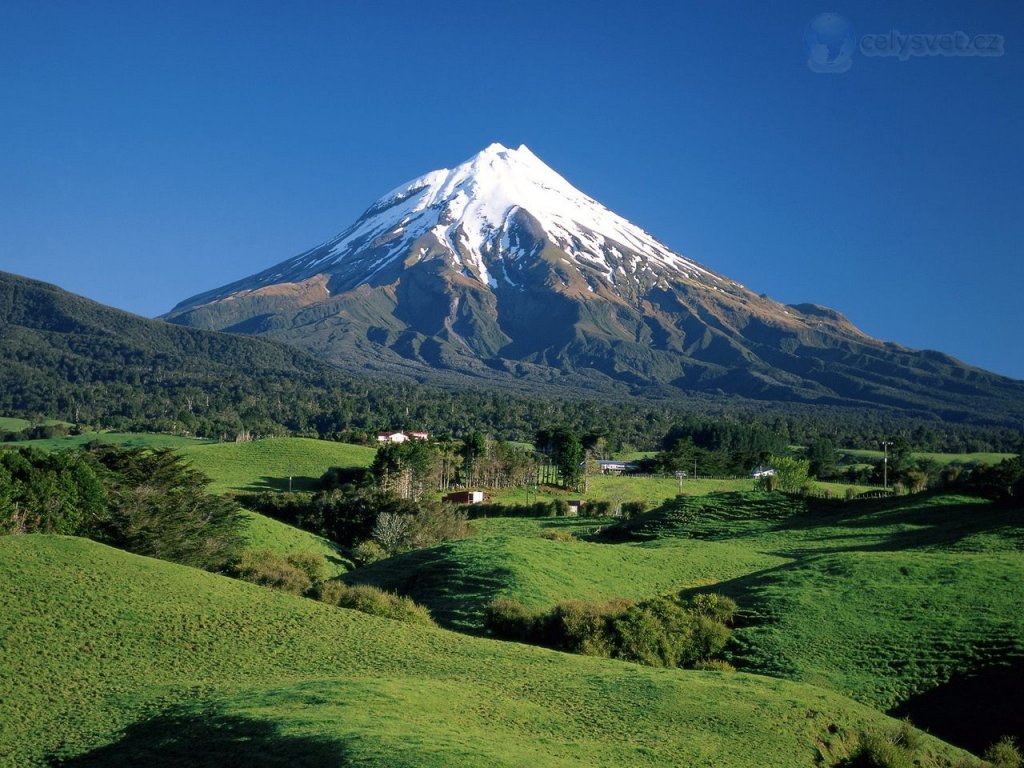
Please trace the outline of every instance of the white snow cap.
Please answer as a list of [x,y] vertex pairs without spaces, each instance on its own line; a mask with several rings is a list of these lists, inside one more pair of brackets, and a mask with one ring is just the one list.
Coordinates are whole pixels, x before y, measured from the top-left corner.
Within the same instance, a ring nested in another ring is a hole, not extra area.
[[[342,262],[371,242],[387,242],[388,252],[378,263],[378,270],[400,256],[417,239],[430,231],[440,243],[447,244],[464,270],[492,287],[497,285],[485,262],[484,252],[495,253],[494,245],[506,246],[509,217],[520,208],[537,220],[549,239],[586,265],[611,269],[606,256],[628,251],[675,270],[710,275],[704,268],[680,256],[636,226],[576,189],[523,145],[513,150],[495,142],[454,168],[432,171],[396,188],[373,204],[354,225],[330,242],[330,251],[316,260],[319,269]],[[497,248],[498,256],[514,258],[518,256]]]

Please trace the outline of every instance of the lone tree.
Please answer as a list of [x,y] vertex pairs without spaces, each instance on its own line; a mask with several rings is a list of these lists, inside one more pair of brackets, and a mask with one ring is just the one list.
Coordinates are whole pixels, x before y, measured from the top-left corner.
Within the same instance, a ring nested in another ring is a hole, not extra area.
[[767,463],[775,470],[775,475],[764,478],[761,482],[770,490],[778,490],[789,493],[798,493],[809,480],[809,461],[783,456],[770,456]]

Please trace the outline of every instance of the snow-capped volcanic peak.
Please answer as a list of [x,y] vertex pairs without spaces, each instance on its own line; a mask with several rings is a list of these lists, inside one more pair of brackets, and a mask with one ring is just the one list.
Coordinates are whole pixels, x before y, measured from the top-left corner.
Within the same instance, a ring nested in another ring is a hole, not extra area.
[[525,145],[513,150],[494,143],[454,169],[435,170],[401,186],[379,199],[348,229],[323,245],[259,276],[295,280],[326,272],[347,272],[357,264],[363,282],[396,260],[408,258],[415,243],[425,237],[445,251],[463,273],[495,288],[498,278],[511,282],[505,261],[522,255],[514,246],[511,222],[517,210],[527,213],[542,229],[548,240],[581,263],[611,275],[618,267],[635,273],[641,260],[649,267],[660,265],[687,276],[717,279],[707,270],[677,254],[634,225],[581,192],[536,157]]

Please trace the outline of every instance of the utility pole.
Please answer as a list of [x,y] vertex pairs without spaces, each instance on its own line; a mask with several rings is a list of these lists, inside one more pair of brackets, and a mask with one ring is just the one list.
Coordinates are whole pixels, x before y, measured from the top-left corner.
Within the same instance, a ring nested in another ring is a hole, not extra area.
[[886,493],[888,489],[887,478],[887,453],[888,447],[892,446],[894,442],[882,440],[881,444],[883,448],[883,486]]
[[679,495],[682,495],[683,484],[683,480],[686,473],[682,471],[677,471],[675,474],[678,479],[679,487]]

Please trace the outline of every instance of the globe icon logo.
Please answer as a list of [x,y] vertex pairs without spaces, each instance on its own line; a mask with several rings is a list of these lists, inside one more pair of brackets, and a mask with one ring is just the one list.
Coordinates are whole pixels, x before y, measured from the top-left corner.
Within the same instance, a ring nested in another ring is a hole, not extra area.
[[853,25],[844,17],[835,13],[823,13],[811,20],[806,27],[804,33],[804,45],[807,56],[808,68],[817,73],[842,73],[848,71],[852,65],[856,43]]

